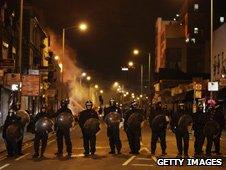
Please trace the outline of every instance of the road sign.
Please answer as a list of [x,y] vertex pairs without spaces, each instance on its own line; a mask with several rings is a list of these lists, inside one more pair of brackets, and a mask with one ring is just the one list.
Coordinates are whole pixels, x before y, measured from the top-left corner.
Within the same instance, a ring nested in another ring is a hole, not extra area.
[[208,82],[208,91],[219,91],[219,83],[217,82]]
[[21,94],[24,96],[38,96],[40,93],[40,76],[36,75],[23,75],[22,78],[22,83]]

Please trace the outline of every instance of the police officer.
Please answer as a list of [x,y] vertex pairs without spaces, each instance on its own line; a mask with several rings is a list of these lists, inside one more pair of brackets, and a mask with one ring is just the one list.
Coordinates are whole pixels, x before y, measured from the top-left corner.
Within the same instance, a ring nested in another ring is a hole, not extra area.
[[220,148],[220,140],[222,133],[223,130],[225,126],[225,119],[223,109],[222,103],[220,103],[216,106],[215,111],[215,113],[213,117],[213,121],[214,120],[219,124],[220,128],[220,130],[214,141],[215,148],[215,152],[217,155],[221,155]]
[[[109,139],[109,141],[111,152],[110,150],[109,154],[115,154],[116,152],[115,153],[115,148],[117,149],[117,153],[120,154],[121,154],[121,150],[122,146],[120,138],[119,124],[118,126],[111,127],[109,123],[107,123],[107,135]],[[104,118],[105,122],[108,116],[111,112],[115,112],[120,116],[118,117],[122,117],[120,107],[119,109],[116,105],[116,103],[114,99],[110,99],[109,104],[110,106],[104,109],[104,115],[103,120]]]
[[90,132],[87,132],[84,126],[87,120],[89,120],[91,118],[99,119],[98,116],[97,112],[93,109],[93,105],[92,101],[88,100],[85,104],[86,109],[79,113],[78,122],[80,127],[82,131],[83,137],[83,141],[84,151],[85,149],[84,155],[89,155],[91,153],[92,155],[95,154],[96,148],[96,134],[94,134],[90,135]]
[[[189,140],[189,134],[188,130],[181,129],[181,127],[179,125],[179,121],[182,116],[188,113],[186,113],[186,112],[184,103],[179,103],[179,107],[177,111],[172,116],[172,122],[171,127],[173,132],[175,133],[176,137],[178,153],[177,157],[182,157],[182,153],[184,153],[184,156],[187,157],[188,157]],[[183,145],[184,143],[184,147]]]
[[[23,139],[24,135],[24,128],[22,125],[21,129],[23,133],[22,134],[22,138],[20,138],[20,141],[19,139],[17,143],[18,151],[18,155],[22,156],[23,155],[24,155],[22,152]],[[21,106],[21,104],[20,103],[16,103],[13,107],[13,108],[16,112],[20,110]]]
[[198,106],[197,111],[198,112],[194,113],[193,118],[193,127],[195,139],[194,144],[195,152],[195,156],[199,156],[201,155],[203,151],[202,150],[205,138],[204,132],[204,128],[206,121],[206,113],[203,112],[203,108],[204,108],[202,103],[199,103]]
[[22,136],[22,130],[21,119],[20,117],[16,115],[15,111],[12,109],[10,109],[3,126],[2,136],[5,141],[8,157],[12,157],[18,155],[19,155],[19,149],[17,144],[15,140],[15,143],[14,140],[10,140],[9,137],[8,135],[7,137],[7,131],[10,125],[16,125],[20,130],[20,134],[18,135]]
[[130,150],[131,150],[130,154],[139,154],[140,147],[141,131],[141,123],[144,119],[144,115],[142,110],[138,108],[138,105],[136,101],[133,101],[131,104],[130,109],[124,113],[124,129],[127,135],[128,140],[129,142]]
[[218,105],[215,107],[209,108],[209,112],[208,116],[209,120],[206,124],[207,127],[204,128],[211,127],[211,129],[209,129],[215,133],[212,134],[208,133],[208,130],[206,133],[207,138],[206,153],[207,156],[211,156],[212,143],[213,144],[214,142],[215,147],[215,151],[217,155],[221,155],[220,150],[220,139],[222,131],[225,125],[225,120],[223,112],[223,107],[219,105]]
[[[41,150],[40,158],[41,158],[45,157],[43,155],[45,151],[47,145],[48,135],[48,131],[41,132],[36,130],[35,133],[34,144],[34,148],[35,154],[34,152],[33,158],[38,158],[39,156],[40,141],[41,143],[42,141]],[[34,119],[34,123],[35,123],[39,120],[45,117],[49,117],[49,114],[47,113],[46,106],[42,106],[41,111],[38,113],[37,114]]]
[[[66,128],[67,127],[61,127],[57,124],[55,124],[56,132],[57,142],[58,152],[55,154],[59,157],[62,157],[63,155],[63,138],[65,139],[66,149],[68,154],[68,158],[71,158],[72,150],[72,144],[70,134],[70,126]],[[69,115],[67,116],[72,116],[72,111],[68,108],[69,100],[66,99],[61,101],[61,108],[56,112],[54,116],[58,116],[62,113],[66,113]]]
[[158,103],[154,112],[154,117],[151,121],[150,124],[152,132],[151,143],[151,154],[154,155],[155,153],[156,148],[156,144],[158,140],[159,138],[160,140],[161,147],[162,151],[162,154],[163,156],[167,154],[166,151],[166,134],[167,124],[169,123],[169,119],[167,119],[166,110],[163,110],[161,103]]

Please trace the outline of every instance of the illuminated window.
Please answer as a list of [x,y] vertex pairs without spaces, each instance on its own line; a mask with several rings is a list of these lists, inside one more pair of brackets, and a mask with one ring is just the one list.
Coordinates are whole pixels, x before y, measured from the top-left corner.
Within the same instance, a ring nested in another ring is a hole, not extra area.
[[225,20],[224,17],[220,17],[220,19],[219,19],[221,23],[224,23]]
[[199,30],[196,26],[194,29],[194,34],[198,34]]
[[194,11],[198,11],[199,9],[199,4],[194,4]]

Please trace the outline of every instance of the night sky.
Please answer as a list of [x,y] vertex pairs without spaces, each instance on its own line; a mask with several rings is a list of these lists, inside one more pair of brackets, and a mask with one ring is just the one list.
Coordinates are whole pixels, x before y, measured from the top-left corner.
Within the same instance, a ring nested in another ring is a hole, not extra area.
[[120,67],[126,63],[129,59],[133,59],[132,57],[131,50],[135,47],[137,47],[144,51],[151,51],[154,55],[154,29],[156,18],[159,16],[172,19],[178,11],[182,3],[182,0],[104,0],[39,0],[33,2],[38,11],[38,16],[44,26],[50,28],[60,35],[63,27],[73,25],[81,21],[86,21],[89,25],[89,32],[82,34],[74,30],[67,32],[67,42],[77,53],[77,61],[81,67],[87,70],[90,70],[101,77],[103,79],[117,79],[121,77]]

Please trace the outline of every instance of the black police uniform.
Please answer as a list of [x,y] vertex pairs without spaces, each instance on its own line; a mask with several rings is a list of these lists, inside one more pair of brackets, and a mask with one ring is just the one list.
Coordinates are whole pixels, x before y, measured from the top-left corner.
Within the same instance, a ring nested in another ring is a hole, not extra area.
[[[40,141],[41,143],[41,155],[40,153],[41,157],[42,157],[45,151],[47,145],[48,137],[48,133],[47,131],[45,132],[35,132],[34,144],[34,148],[35,154],[34,152],[34,157],[38,157],[39,155]],[[40,112],[35,116],[34,120],[34,124],[35,123],[42,118],[47,117],[50,115],[46,112]]]
[[202,154],[203,151],[202,150],[205,138],[204,131],[205,124],[207,120],[206,113],[205,114],[202,110],[198,110],[195,114],[194,112],[193,119],[193,127],[195,139],[194,144],[195,151],[195,155],[199,155]]
[[162,154],[165,155],[166,153],[166,130],[168,122],[166,120],[166,116],[161,108],[157,108],[154,112],[154,115],[152,119],[150,117],[150,126],[152,131],[151,144],[151,153],[154,154],[155,154],[156,149],[156,145],[159,138],[160,140],[161,147],[162,151]]
[[[22,130],[21,118],[15,114],[10,115],[8,114],[4,123],[3,127],[2,136],[5,141],[6,145],[7,152],[8,156],[13,156],[18,155],[21,153],[20,148],[19,149],[17,143],[15,143],[11,141],[7,138],[6,132],[8,127],[13,124],[15,124]],[[22,132],[21,130],[21,134],[22,136]]]
[[[180,126],[179,128],[178,123],[181,117],[185,114],[186,114],[186,111],[184,110],[179,109],[178,112],[174,113],[172,116],[172,121],[171,123],[172,131],[175,133],[176,137],[178,152],[178,156],[182,155],[183,152],[186,157],[188,155],[189,143],[189,134],[188,130],[184,130],[180,129]],[[184,147],[183,145],[184,143]]]
[[210,117],[215,121],[216,121],[219,127],[218,131],[217,136],[213,137],[214,136],[207,136],[206,155],[211,155],[212,144],[214,143],[215,147],[215,152],[216,154],[220,154],[220,140],[222,133],[223,128],[224,130],[225,124],[225,120],[223,112],[223,108],[222,106],[218,106],[215,110],[214,114],[210,115],[208,116]]
[[[70,134],[70,128],[62,128],[56,125],[55,124],[56,132],[57,142],[58,152],[56,153],[58,156],[62,156],[63,152],[63,138],[65,139],[66,149],[69,157],[72,153],[72,144]],[[65,107],[61,107],[56,113],[55,115],[56,117],[62,113],[64,113],[64,112],[72,115],[72,111],[68,108],[67,107],[66,105]]]
[[85,123],[88,119],[93,118],[99,119],[98,116],[97,112],[93,109],[87,109],[79,113],[79,115],[78,122],[80,127],[82,131],[83,137],[83,144],[85,152],[84,154],[89,154],[91,151],[91,154],[94,154],[96,150],[96,135],[94,134],[90,136],[86,131],[85,132],[84,125]]
[[[139,154],[140,147],[141,131],[141,127],[139,123],[141,123],[144,119],[144,114],[142,110],[137,108],[130,108],[129,110],[124,113],[124,129],[127,135],[128,140],[131,152],[129,153],[135,154]],[[135,120],[138,122],[135,124],[139,124],[139,126],[135,127],[132,126],[128,120],[132,114],[138,114],[137,117],[139,119]]]
[[[120,134],[119,127],[112,128],[108,126],[107,127],[107,135],[109,139],[109,142],[111,151],[108,153],[114,154],[115,152],[115,148],[116,148],[118,153],[122,152],[121,151],[122,146],[120,138]],[[110,113],[112,112],[116,112],[120,114],[121,116],[121,112],[120,108],[119,108],[115,106],[109,106],[109,107],[104,109],[104,115],[103,119],[105,120],[106,116]]]

